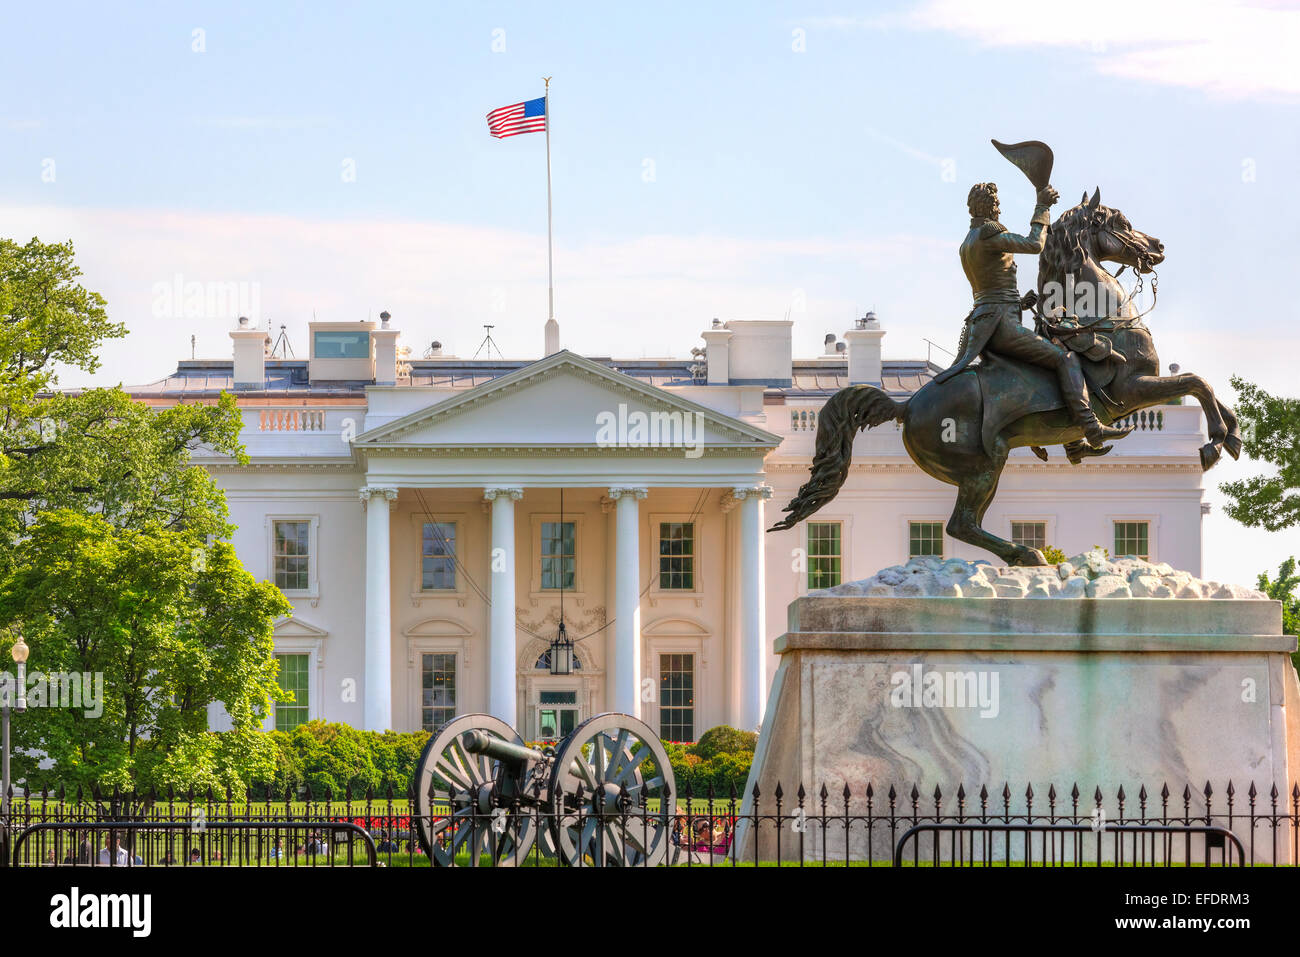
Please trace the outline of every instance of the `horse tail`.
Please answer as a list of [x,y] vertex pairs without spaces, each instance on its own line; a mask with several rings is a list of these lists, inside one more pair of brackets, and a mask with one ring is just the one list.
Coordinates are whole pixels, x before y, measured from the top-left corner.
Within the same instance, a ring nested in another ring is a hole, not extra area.
[[851,462],[853,440],[858,432],[893,420],[902,421],[909,400],[896,401],[883,391],[873,386],[855,385],[841,390],[829,399],[819,414],[815,453],[810,478],[783,511],[791,513],[772,526],[769,531],[788,529],[817,511],[833,499],[846,480]]

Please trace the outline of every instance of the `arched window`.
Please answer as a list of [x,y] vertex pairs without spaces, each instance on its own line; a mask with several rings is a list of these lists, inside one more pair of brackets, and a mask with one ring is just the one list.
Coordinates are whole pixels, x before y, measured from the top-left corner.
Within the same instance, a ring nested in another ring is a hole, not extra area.
[[[550,658],[551,654],[549,648],[538,657],[534,666],[535,670],[541,670],[549,672],[550,668]],[[572,666],[573,670],[581,670],[582,666],[581,661],[576,654],[573,657]]]

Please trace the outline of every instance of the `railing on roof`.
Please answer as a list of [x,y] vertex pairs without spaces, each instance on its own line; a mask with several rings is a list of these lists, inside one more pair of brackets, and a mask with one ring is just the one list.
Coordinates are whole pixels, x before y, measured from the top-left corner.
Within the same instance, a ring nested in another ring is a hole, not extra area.
[[816,432],[817,426],[818,410],[814,408],[791,408],[791,432]]
[[306,431],[323,431],[325,426],[326,409],[295,408],[259,408],[259,420],[258,431],[265,432]]

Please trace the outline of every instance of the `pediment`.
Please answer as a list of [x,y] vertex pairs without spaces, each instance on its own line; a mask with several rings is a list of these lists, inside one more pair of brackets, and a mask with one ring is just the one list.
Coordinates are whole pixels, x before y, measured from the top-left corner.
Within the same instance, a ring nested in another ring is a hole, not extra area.
[[670,616],[658,619],[645,625],[642,629],[642,637],[707,637],[710,633],[708,629],[698,622],[688,618]]
[[431,618],[417,624],[404,631],[405,636],[410,637],[468,638],[473,636],[473,631],[463,624],[453,619],[441,618]]
[[748,447],[760,452],[777,446],[779,437],[694,402],[656,388],[564,350],[507,375],[363,433],[354,443],[360,450],[420,447],[516,447],[615,448]]
[[328,635],[327,631],[294,617],[286,617],[277,621],[273,627],[273,633],[275,637],[284,638],[322,638]]

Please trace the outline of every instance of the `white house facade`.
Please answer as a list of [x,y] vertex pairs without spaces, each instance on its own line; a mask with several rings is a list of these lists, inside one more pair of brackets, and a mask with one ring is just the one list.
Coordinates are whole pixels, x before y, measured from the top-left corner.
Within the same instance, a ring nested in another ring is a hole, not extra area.
[[[240,323],[229,360],[187,360],[162,381],[128,390],[150,405],[215,401],[222,391],[234,392],[243,413],[247,466],[212,455],[202,458],[228,496],[237,552],[250,572],[281,587],[295,609],[274,631],[282,684],[296,696],[269,719],[281,728],[318,718],[376,730],[434,728],[459,713],[489,712],[516,726],[528,740],[561,736],[586,716],[610,709],[638,714],[671,740],[691,740],[717,724],[758,728],[788,603],[809,589],[860,578],[916,554],[992,558],[943,534],[955,493],[911,464],[894,424],[858,435],[850,478],[834,503],[795,530],[765,533],[809,472],[819,407],[840,387],[873,382],[898,397],[915,391],[939,368],[927,362],[882,360],[883,328],[870,316],[815,358],[794,360],[790,322],[714,321],[694,359],[614,360],[562,351],[552,328],[543,358],[524,361],[458,359],[431,347],[425,359],[406,359],[386,313],[381,323],[311,323],[308,359],[271,359],[267,332]],[[1165,406],[1142,415],[1138,429],[1108,456],[1071,467],[1057,448],[1045,464],[1021,449],[1013,455],[984,526],[1008,538],[1073,553],[1098,545],[1200,573],[1203,484],[1196,450],[1206,441],[1198,406]],[[552,675],[548,652],[562,617],[575,649],[573,670]]]

